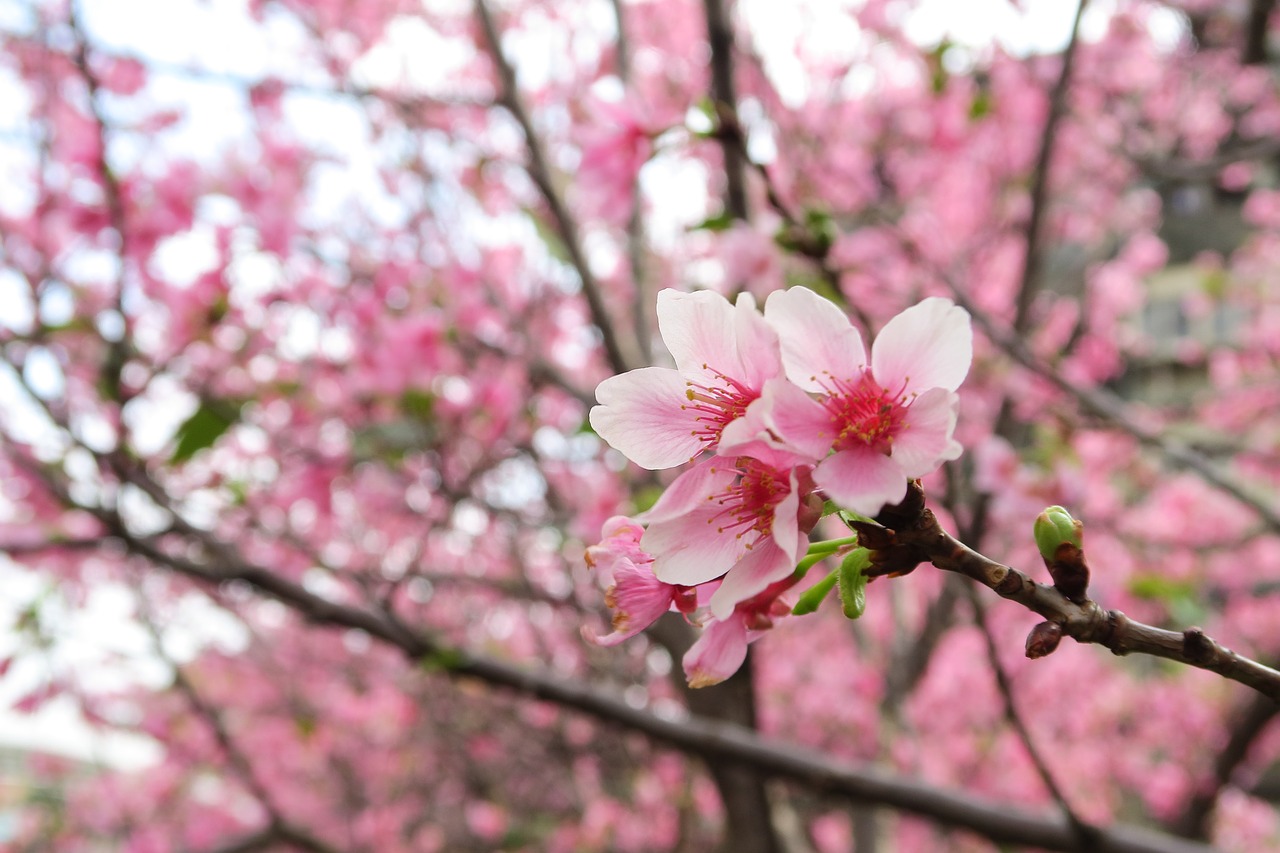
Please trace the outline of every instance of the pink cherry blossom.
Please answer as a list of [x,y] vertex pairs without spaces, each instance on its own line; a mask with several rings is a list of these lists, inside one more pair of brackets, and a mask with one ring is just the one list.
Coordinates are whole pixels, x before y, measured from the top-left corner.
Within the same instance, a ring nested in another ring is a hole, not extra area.
[[847,509],[869,515],[903,498],[908,481],[931,473],[944,461],[958,458],[962,447],[953,439],[958,398],[954,391],[966,376],[972,356],[972,336],[967,312],[943,298],[929,298],[892,318],[873,344],[869,365],[860,335],[836,305],[802,286],[770,295],[765,316],[779,333],[787,376],[798,388],[776,388],[769,412],[759,415],[775,434],[799,450],[820,459],[813,480],[828,498]]
[[682,293],[668,289],[658,293],[657,310],[660,332],[676,363],[676,368],[646,367],[604,380],[596,390],[599,404],[590,411],[590,424],[602,438],[641,467],[660,470],[687,462],[706,449],[715,447],[724,428],[743,414],[750,403],[759,397],[764,382],[782,373],[782,363],[777,334],[765,322],[750,295],[742,294],[734,306],[718,294],[708,292]]
[[789,576],[808,545],[805,535],[814,520],[807,511],[807,494],[813,490],[808,465],[797,465],[797,456],[785,451],[760,452],[760,456],[714,457],[685,472],[670,486],[647,515],[649,525],[640,544],[654,556],[653,573],[664,582],[694,586],[724,578],[709,602],[715,618],[726,618],[738,603]]

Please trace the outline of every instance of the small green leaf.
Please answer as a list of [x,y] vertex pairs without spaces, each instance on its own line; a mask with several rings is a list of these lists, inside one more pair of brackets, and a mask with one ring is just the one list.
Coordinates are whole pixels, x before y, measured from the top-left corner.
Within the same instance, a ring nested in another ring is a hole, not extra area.
[[834,569],[827,576],[801,595],[792,611],[793,615],[806,615],[816,611],[821,603],[836,585],[838,580],[840,569]]
[[981,119],[990,113],[992,108],[992,98],[989,90],[981,87],[970,105],[969,115],[970,121],[976,121]]
[[691,231],[702,230],[706,230],[714,232],[722,232],[731,228],[737,220],[731,213],[726,210],[705,219],[701,222],[691,226],[687,230]]
[[837,571],[840,596],[844,615],[850,619],[857,619],[864,613],[866,601],[865,590],[868,580],[864,570],[871,564],[867,550],[860,548],[847,555]]
[[421,389],[409,388],[402,393],[400,403],[401,409],[405,414],[423,421],[428,421],[432,419],[434,411],[434,395]]
[[211,446],[238,419],[239,409],[224,402],[203,400],[190,417],[180,425],[175,434],[176,446],[170,458],[171,463],[178,464],[188,461],[198,452]]

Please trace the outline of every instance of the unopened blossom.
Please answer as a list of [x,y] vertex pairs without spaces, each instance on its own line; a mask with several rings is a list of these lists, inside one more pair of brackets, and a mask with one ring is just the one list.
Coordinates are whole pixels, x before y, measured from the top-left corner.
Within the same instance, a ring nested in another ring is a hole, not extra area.
[[613,646],[641,632],[672,608],[687,615],[697,607],[696,592],[690,587],[660,582],[652,572],[653,558],[640,547],[640,539],[645,529],[628,517],[616,516],[605,522],[601,542],[587,549],[585,559],[606,588],[605,602],[613,613],[612,624],[614,630],[608,635],[597,635],[584,627],[583,636],[592,643],[603,646]]
[[904,498],[908,481],[931,473],[945,461],[959,458],[962,448],[953,438],[959,399],[954,392],[968,373],[972,355],[972,335],[967,312],[943,298],[929,298],[893,317],[873,342],[869,363],[860,335],[836,305],[801,286],[772,294],[766,303],[765,317],[779,333],[786,373],[794,386],[777,387],[768,409],[756,416],[781,441],[819,460],[813,480],[829,499],[848,510],[869,515]]
[[678,477],[647,514],[648,527],[640,543],[654,558],[653,572],[660,581],[693,587],[723,578],[709,602],[715,618],[726,618],[737,604],[789,576],[808,547],[806,534],[816,519],[808,511],[807,494],[813,491],[808,465],[797,465],[795,454],[761,448],[758,456],[716,457],[706,460]]
[[749,404],[759,397],[764,381],[782,374],[782,360],[777,334],[764,320],[750,295],[742,294],[735,305],[712,292],[682,293],[667,288],[658,294],[657,311],[660,332],[677,368],[647,367],[605,379],[595,391],[600,404],[590,411],[590,424],[602,438],[641,467],[658,470],[686,463],[705,450],[715,448],[725,427],[744,414]]

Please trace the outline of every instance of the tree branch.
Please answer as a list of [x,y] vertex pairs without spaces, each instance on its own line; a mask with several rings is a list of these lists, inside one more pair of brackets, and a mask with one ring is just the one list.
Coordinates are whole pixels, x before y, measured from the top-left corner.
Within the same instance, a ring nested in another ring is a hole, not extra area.
[[[924,493],[918,482],[912,482],[905,502],[885,509],[876,520],[885,527],[872,531],[860,530],[865,546],[872,549],[873,574],[906,574],[925,561],[940,569],[964,575],[1036,613],[1079,642],[1101,644],[1119,656],[1139,652],[1210,671],[1253,688],[1274,701],[1280,701],[1280,671],[1229,650],[1195,627],[1179,632],[1163,629],[1133,620],[1118,610],[1105,610],[1087,597],[1075,602],[1053,586],[1041,584],[1019,570],[997,562],[967,547],[944,531],[931,510],[926,508]],[[866,542],[867,532],[875,533],[876,542]]]
[[1178,819],[1171,824],[1171,829],[1181,835],[1191,838],[1207,838],[1209,823],[1223,789],[1229,784],[1236,769],[1244,762],[1250,748],[1280,712],[1280,704],[1265,696],[1255,695],[1235,717],[1229,728],[1230,734],[1229,740],[1216,759],[1210,784],[1195,793]]
[[1013,328],[1020,333],[1025,331],[1030,318],[1031,305],[1039,289],[1039,274],[1041,259],[1041,245],[1047,200],[1048,179],[1059,125],[1066,109],[1066,99],[1079,38],[1080,21],[1089,0],[1079,0],[1072,24],[1071,34],[1062,55],[1062,67],[1049,96],[1049,110],[1042,133],[1030,190],[1030,211],[1026,227],[1025,248],[1016,301]]
[[[711,55],[712,94],[718,125],[732,129],[729,134],[742,134],[736,110],[736,92],[733,69],[733,30],[723,0],[703,0]],[[720,140],[725,165],[726,183],[726,210],[733,218],[745,220],[750,216],[746,191],[745,168],[746,159],[743,147],[727,136],[722,134]]]
[[594,324],[600,332],[608,363],[615,373],[626,372],[630,366],[606,306],[599,282],[591,271],[583,250],[577,224],[571,215],[552,179],[551,169],[540,141],[519,92],[514,70],[503,53],[499,34],[486,0],[474,0],[474,6],[484,34],[489,54],[498,74],[502,89],[500,101],[515,119],[524,133],[529,157],[528,171],[548,207],[570,260],[578,275]]

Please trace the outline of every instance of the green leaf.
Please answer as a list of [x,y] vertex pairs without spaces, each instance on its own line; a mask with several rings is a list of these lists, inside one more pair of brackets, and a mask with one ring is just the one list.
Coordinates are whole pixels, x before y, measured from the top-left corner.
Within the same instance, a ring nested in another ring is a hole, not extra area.
[[816,611],[822,602],[836,585],[838,580],[840,569],[834,569],[827,576],[801,595],[792,611],[793,615],[806,615]]
[[844,615],[850,619],[857,619],[864,613],[866,601],[865,590],[868,580],[864,570],[870,565],[869,555],[866,549],[860,548],[847,555],[837,571],[840,596]]
[[989,90],[985,88],[980,88],[970,106],[969,113],[969,117],[971,121],[978,121],[990,113],[992,109],[992,98]]
[[737,220],[731,213],[726,210],[705,219],[701,222],[688,227],[688,231],[705,230],[716,232],[722,232],[731,228]]
[[170,458],[170,463],[179,464],[188,461],[198,452],[211,446],[239,417],[239,409],[224,402],[204,400],[186,421],[181,424],[175,434],[176,446]]
[[428,421],[432,419],[434,411],[434,395],[426,391],[414,388],[409,388],[403,392],[400,402],[401,410],[407,415],[423,421]]

